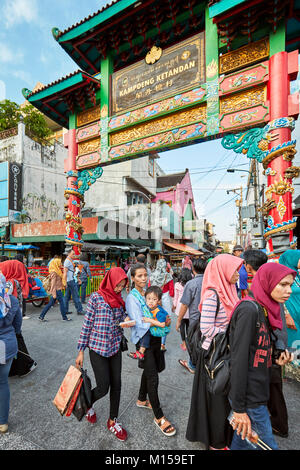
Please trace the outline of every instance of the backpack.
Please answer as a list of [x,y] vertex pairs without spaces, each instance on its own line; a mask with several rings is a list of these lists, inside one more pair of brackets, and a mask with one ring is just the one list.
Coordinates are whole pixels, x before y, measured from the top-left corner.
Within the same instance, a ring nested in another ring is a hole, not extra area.
[[[204,366],[206,373],[206,382],[207,390],[212,394],[227,395],[230,387],[230,334],[232,334],[231,321],[225,332],[219,333],[212,339],[208,352],[204,358]],[[242,300],[234,307],[234,312],[239,304],[251,301],[255,305],[257,312],[256,328],[259,326],[259,307],[254,298],[253,299]]]
[[[197,321],[188,328],[186,339],[186,345],[192,364],[196,366],[199,356],[201,349],[202,342],[201,340],[202,334],[200,328],[200,321]],[[220,300],[217,291],[212,288],[208,290],[214,291],[217,297],[217,306],[216,315],[218,314],[220,306]]]

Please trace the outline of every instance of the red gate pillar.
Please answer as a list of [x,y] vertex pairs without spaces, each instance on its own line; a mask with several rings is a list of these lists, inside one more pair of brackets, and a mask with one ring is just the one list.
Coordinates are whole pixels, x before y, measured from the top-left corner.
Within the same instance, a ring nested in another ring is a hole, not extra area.
[[76,129],[70,129],[67,136],[68,158],[65,162],[65,169],[67,176],[67,186],[65,190],[65,197],[67,201],[65,205],[66,233],[66,243],[73,246],[76,253],[80,255],[82,243],[83,245],[82,236],[83,231],[82,224],[81,210],[84,204],[83,200],[83,196],[78,190],[78,172],[76,169],[76,158],[78,154],[78,145],[76,141]]
[[269,255],[277,257],[292,246],[293,242],[293,229],[295,225],[292,212],[292,194],[294,190],[292,186],[292,178],[291,173],[286,173],[286,170],[291,167],[291,162],[296,152],[294,143],[291,140],[291,131],[294,125],[294,119],[289,117],[289,99],[290,89],[289,66],[289,54],[286,52],[278,52],[271,57],[269,61],[269,72],[268,95],[270,107],[270,132],[272,139],[269,143],[269,148],[267,157],[264,161],[265,172],[268,180],[268,186],[266,190],[266,196],[270,203],[271,209],[268,216],[268,225],[265,236],[268,241]]

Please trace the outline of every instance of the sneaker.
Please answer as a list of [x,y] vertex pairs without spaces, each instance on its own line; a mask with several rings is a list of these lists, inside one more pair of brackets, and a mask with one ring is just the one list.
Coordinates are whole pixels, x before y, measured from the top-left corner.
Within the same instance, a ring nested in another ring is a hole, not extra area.
[[49,321],[44,318],[38,317],[38,320],[42,322],[47,322]]
[[62,321],[67,322],[69,322],[73,320],[70,318],[63,318]]
[[6,424],[2,424],[4,425],[0,425],[0,433],[4,434],[5,433],[8,431],[8,425]]
[[28,316],[23,316],[22,319],[25,320],[32,318]]
[[74,313],[71,311],[66,313],[68,314],[66,315],[70,315]]
[[125,441],[127,438],[127,433],[125,429],[123,429],[121,423],[118,423],[115,417],[114,422],[114,424],[109,424],[110,420],[107,421],[107,426],[108,430],[112,432],[117,438],[117,439],[121,441]]
[[81,316],[85,315],[85,312],[77,312],[77,315],[83,315]]
[[30,369],[27,373],[20,376],[18,377],[22,378],[25,377],[35,370],[37,366],[37,364],[38,363],[34,362]]
[[85,416],[88,422],[93,423],[91,424],[95,424],[97,421],[97,417],[95,412],[93,408],[90,408]]

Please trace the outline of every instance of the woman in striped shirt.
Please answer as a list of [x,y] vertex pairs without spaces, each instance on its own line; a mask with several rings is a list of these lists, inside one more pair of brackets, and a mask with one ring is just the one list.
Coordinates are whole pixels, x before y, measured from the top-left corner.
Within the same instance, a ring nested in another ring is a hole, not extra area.
[[202,352],[199,356],[194,379],[189,421],[186,436],[188,440],[203,442],[207,448],[220,450],[226,449],[231,440],[230,429],[227,417],[230,411],[230,407],[227,396],[210,394],[206,388],[205,379],[204,359],[209,349],[213,338],[219,333],[225,332],[229,324],[234,307],[239,301],[235,285],[239,277],[238,271],[243,263],[243,259],[227,254],[220,254],[208,264],[204,274],[201,297],[199,308],[200,312],[200,327],[203,339],[202,346]]
[[[107,427],[119,440],[124,441],[127,439],[127,433],[117,421],[121,391],[121,370],[122,360],[120,346],[122,335],[122,330],[118,324],[124,321],[125,316],[125,303],[122,298],[121,293],[128,283],[128,279],[126,273],[120,268],[112,268],[106,275],[101,283],[99,291],[92,294],[88,303],[78,345],[79,352],[76,361],[77,368],[83,368],[84,351],[88,346],[91,364],[93,369],[96,381],[96,387],[92,391],[92,403],[105,396],[110,389],[110,416],[107,422]],[[92,423],[96,423],[96,415],[92,407],[86,416],[87,420]]]

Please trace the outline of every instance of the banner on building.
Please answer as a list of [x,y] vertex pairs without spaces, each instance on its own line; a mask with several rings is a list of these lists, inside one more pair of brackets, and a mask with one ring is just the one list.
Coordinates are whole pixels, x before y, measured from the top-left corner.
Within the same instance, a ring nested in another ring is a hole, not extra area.
[[15,163],[9,163],[9,173],[8,177],[9,185],[9,196],[8,200],[9,220],[14,221],[18,216],[22,209],[22,165]]

